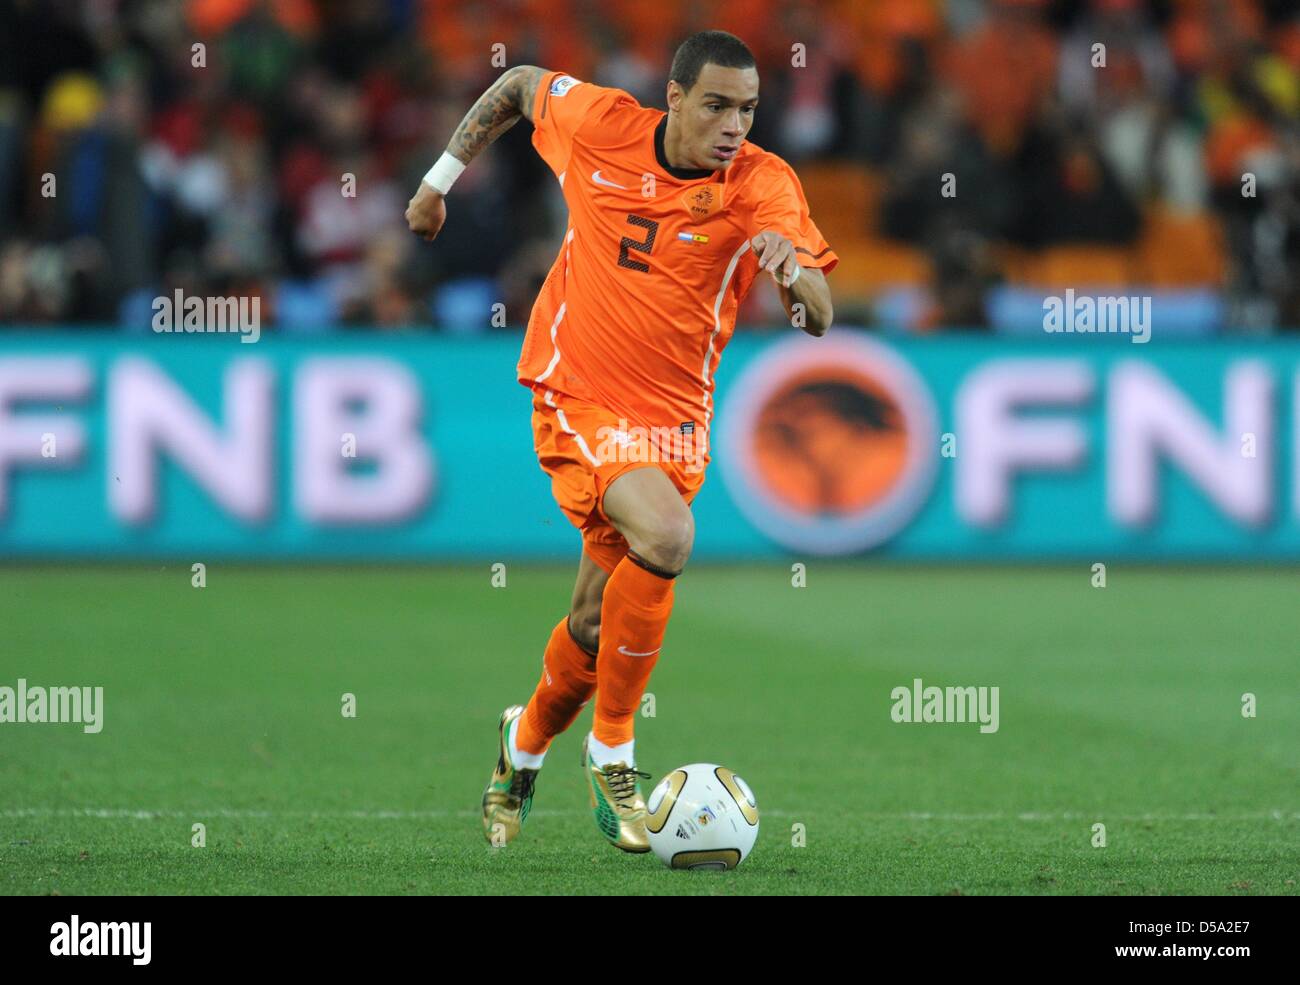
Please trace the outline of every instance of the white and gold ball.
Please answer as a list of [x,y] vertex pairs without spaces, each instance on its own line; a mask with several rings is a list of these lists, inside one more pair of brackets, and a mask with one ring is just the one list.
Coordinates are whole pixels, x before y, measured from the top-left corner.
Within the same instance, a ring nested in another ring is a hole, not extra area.
[[755,843],[759,822],[756,800],[748,785],[731,769],[716,764],[696,763],[673,770],[654,788],[647,802],[648,811],[647,826],[651,848],[662,862],[674,869],[732,869],[745,859]]

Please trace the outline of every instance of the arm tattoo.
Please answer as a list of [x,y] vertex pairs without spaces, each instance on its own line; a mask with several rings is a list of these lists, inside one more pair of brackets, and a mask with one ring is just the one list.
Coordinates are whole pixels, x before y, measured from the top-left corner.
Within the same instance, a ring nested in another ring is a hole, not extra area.
[[516,123],[521,116],[532,119],[532,107],[538,85],[545,71],[534,66],[517,66],[504,72],[474,104],[464,118],[449,143],[447,151],[464,163],[468,163],[489,144]]

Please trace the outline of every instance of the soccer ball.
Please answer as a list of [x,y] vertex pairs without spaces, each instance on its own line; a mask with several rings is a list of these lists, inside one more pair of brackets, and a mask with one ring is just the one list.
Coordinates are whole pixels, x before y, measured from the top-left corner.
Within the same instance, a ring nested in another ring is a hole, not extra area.
[[759,822],[756,800],[748,785],[732,770],[715,764],[695,763],[673,770],[654,788],[647,802],[648,814],[646,823],[651,847],[659,859],[673,869],[734,869],[748,855],[756,840]]

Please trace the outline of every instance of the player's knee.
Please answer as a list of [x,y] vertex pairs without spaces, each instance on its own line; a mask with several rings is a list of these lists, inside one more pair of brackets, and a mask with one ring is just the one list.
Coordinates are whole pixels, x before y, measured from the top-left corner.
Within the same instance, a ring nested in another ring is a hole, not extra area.
[[637,553],[652,564],[669,571],[679,571],[684,568],[693,548],[694,528],[693,514],[685,506],[680,510],[658,517],[648,526]]
[[597,653],[599,648],[600,610],[598,605],[593,613],[589,608],[583,607],[576,608],[571,612],[569,621],[570,633],[579,646],[591,654]]

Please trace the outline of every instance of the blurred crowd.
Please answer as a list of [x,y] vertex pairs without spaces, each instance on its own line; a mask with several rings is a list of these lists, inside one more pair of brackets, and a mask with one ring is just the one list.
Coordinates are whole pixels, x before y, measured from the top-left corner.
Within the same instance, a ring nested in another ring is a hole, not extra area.
[[[405,230],[404,205],[472,102],[507,65],[532,63],[628,90],[646,105],[661,106],[675,44],[694,30],[721,27],[745,39],[758,58],[763,98],[750,139],[803,168],[848,167],[870,190],[860,211],[838,208],[835,183],[809,190],[816,219],[826,214],[849,256],[832,280],[837,298],[861,298],[863,320],[890,285],[883,257],[904,248],[920,259],[897,276],[923,294],[945,324],[986,325],[988,294],[1017,275],[1009,259],[1074,244],[1124,248],[1142,240],[1151,215],[1198,217],[1223,263],[1185,285],[1227,299],[1223,329],[1300,328],[1300,13],[1294,0],[783,0],[59,0],[0,0],[0,323],[82,323],[145,329],[157,295],[260,296],[264,321],[288,332],[317,332],[348,325],[472,332],[522,323],[558,247],[565,219],[558,185],[531,149],[527,124],[511,129],[464,174],[450,195],[448,224],[435,243],[423,243]],[[774,292],[757,291],[742,320],[758,326],[779,319]],[[944,174],[955,175],[955,195],[942,194]]]

